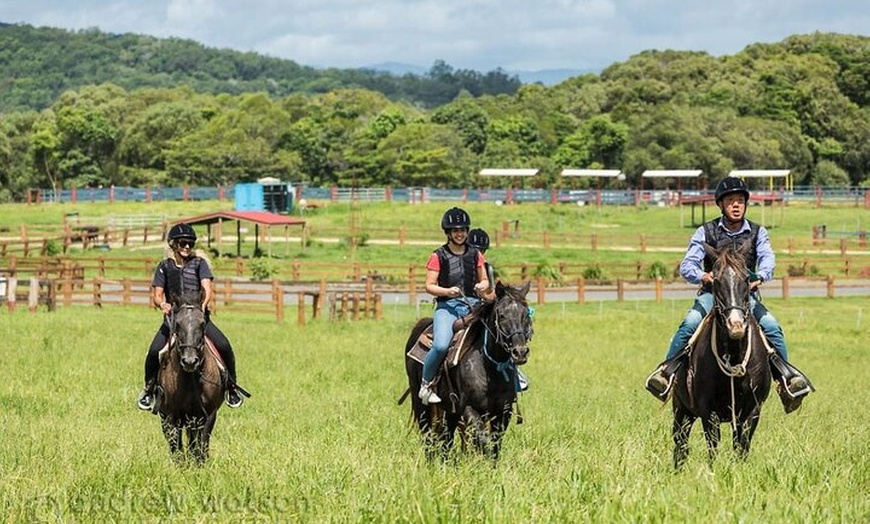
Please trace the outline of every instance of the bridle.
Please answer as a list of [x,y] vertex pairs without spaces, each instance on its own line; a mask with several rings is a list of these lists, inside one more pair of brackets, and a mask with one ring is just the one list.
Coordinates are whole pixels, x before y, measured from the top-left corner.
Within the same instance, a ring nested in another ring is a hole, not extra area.
[[[170,329],[170,340],[172,340],[180,355],[184,353],[185,350],[193,350],[199,358],[198,368],[202,365],[202,357],[204,349],[205,339],[204,334],[197,343],[192,344],[188,343],[180,343],[177,333],[175,319],[176,312],[174,308],[169,317]],[[179,310],[194,310],[198,308],[198,306],[190,304],[184,304],[179,306]]]

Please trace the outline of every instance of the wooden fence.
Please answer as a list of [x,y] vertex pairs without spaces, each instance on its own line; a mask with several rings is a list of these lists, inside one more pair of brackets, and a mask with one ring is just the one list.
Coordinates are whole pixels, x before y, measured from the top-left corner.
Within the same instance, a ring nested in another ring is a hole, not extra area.
[[[302,325],[322,317],[322,312],[328,308],[330,320],[380,319],[383,315],[384,296],[391,296],[410,305],[417,305],[417,295],[410,290],[370,280],[364,283],[332,282],[322,281],[316,284],[273,280],[268,282],[218,278],[214,283],[215,298],[209,307],[215,312],[225,311],[274,315],[278,322],[284,321],[286,307],[295,306],[297,310],[297,324]],[[79,305],[99,307],[110,306],[152,307],[150,297],[150,279],[42,279],[35,277],[22,280],[12,277],[0,279],[0,302],[5,302],[10,311],[15,310],[17,303],[27,303],[29,311],[36,311],[41,304],[50,309]],[[684,283],[667,282],[660,278],[653,280],[633,280],[595,281],[579,278],[569,284],[553,285],[542,279],[532,280],[530,300],[538,304],[553,302],[572,302],[583,303],[595,300],[690,300],[697,288]],[[840,296],[870,294],[870,280],[828,277],[784,277],[766,284],[763,289],[765,296],[786,299],[796,296],[815,296],[833,298]]]

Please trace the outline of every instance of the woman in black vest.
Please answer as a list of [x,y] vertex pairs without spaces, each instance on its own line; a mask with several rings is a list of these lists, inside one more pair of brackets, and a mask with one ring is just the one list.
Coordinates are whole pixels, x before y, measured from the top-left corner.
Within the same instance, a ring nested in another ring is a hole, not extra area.
[[206,319],[205,336],[214,344],[226,366],[229,378],[226,402],[229,407],[234,408],[240,407],[244,400],[239,394],[236,387],[235,357],[229,340],[211,321],[207,306],[213,295],[211,283],[214,277],[208,262],[202,253],[195,252],[194,248],[197,238],[194,230],[189,224],[179,223],[170,228],[167,238],[170,250],[165,259],[157,267],[152,283],[152,303],[163,312],[164,317],[160,327],[153,339],[145,359],[145,386],[138,398],[137,405],[142,410],[152,410],[154,402],[153,389],[155,385],[159,368],[159,352],[167,344],[170,334],[170,328],[167,317],[171,310],[169,298],[178,298],[189,293],[199,294]]
[[478,302],[477,295],[490,287],[485,270],[485,259],[480,251],[466,243],[471,223],[469,215],[457,206],[445,211],[440,224],[447,238],[447,242],[432,253],[426,265],[426,291],[435,297],[436,307],[433,317],[433,343],[426,357],[423,368],[423,379],[418,395],[424,404],[438,403],[442,400],[435,394],[430,385],[447,352],[453,334],[452,327],[457,319],[468,314],[472,305]]

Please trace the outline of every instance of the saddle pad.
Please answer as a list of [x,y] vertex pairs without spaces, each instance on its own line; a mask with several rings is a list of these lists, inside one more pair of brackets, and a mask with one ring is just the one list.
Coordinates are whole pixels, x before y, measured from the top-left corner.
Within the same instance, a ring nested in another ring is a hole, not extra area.
[[[427,354],[432,345],[433,337],[433,326],[429,325],[420,335],[412,347],[407,353],[408,357],[422,364],[424,363]],[[450,368],[456,366],[465,352],[465,350],[460,351],[464,345],[463,343],[468,331],[466,327],[455,332],[448,348],[448,352],[445,361]]]

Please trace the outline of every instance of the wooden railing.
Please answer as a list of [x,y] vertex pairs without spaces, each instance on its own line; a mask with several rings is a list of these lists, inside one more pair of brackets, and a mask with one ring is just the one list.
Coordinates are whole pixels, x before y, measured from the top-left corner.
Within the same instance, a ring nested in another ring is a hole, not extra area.
[[[330,320],[381,319],[384,294],[406,300],[409,305],[417,305],[417,294],[410,290],[371,280],[364,283],[348,282],[334,282],[304,283],[279,281],[252,281],[232,279],[217,279],[214,283],[215,297],[209,308],[216,313],[224,311],[274,315],[277,321],[283,322],[287,306],[297,306],[297,324],[302,325],[322,317],[322,312],[328,309]],[[17,303],[28,303],[28,310],[35,311],[41,304],[51,310],[59,306],[125,306],[152,307],[150,296],[150,279],[42,279],[35,277],[20,280],[12,277],[0,279],[0,302],[5,302],[9,310],[14,310]],[[551,302],[572,302],[583,303],[594,300],[654,300],[659,302],[673,299],[690,300],[698,288],[684,283],[668,282],[661,279],[596,281],[579,278],[568,283],[553,285],[540,278],[531,282],[530,301],[539,304]],[[766,297],[787,299],[797,296],[814,296],[832,298],[849,295],[870,295],[870,278],[856,279],[827,277],[784,277],[764,285],[763,292]]]

